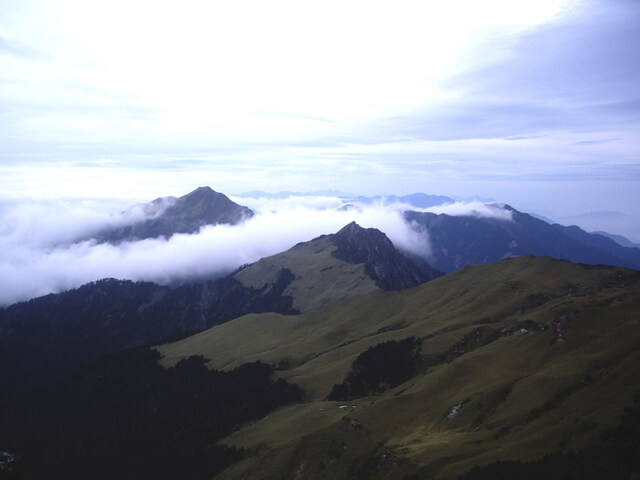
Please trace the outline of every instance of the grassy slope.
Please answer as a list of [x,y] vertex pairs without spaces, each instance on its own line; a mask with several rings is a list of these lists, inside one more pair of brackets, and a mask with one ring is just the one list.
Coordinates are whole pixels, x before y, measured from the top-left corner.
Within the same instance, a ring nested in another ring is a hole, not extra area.
[[247,286],[261,289],[264,285],[274,283],[278,272],[284,268],[291,270],[297,278],[286,289],[283,294],[293,296],[293,307],[301,312],[324,307],[348,297],[378,290],[374,280],[364,273],[364,264],[353,265],[337,259],[332,256],[335,246],[328,237],[322,237],[313,241],[297,245],[285,252],[264,258],[237,273],[234,277]]
[[[615,425],[624,407],[638,389],[640,329],[640,286],[637,272],[609,267],[587,267],[547,258],[522,257],[464,269],[411,290],[396,292],[376,292],[341,302],[326,309],[295,316],[249,315],[173,344],[159,347],[168,365],[187,355],[204,354],[212,367],[229,369],[246,361],[258,359],[273,363],[288,358],[291,368],[278,374],[305,389],[307,403],[287,407],[234,433],[225,443],[256,449],[259,454],[233,466],[219,478],[282,478],[355,478],[358,471],[366,478],[400,478],[416,471],[433,478],[454,478],[473,466],[503,459],[531,460],[558,450],[578,449],[595,444],[604,428]],[[452,361],[435,366],[386,394],[351,401],[348,408],[339,410],[337,403],[323,401],[334,383],[341,382],[357,354],[382,341],[417,336],[423,338],[423,354],[444,354],[464,336],[483,326],[498,331],[512,328],[528,319],[547,327],[563,317],[568,318],[566,342],[557,343],[554,328],[503,337],[466,353]],[[527,296],[544,293],[550,301],[533,307]],[[459,416],[448,420],[447,415],[462,400]],[[344,417],[359,421],[354,425]]]

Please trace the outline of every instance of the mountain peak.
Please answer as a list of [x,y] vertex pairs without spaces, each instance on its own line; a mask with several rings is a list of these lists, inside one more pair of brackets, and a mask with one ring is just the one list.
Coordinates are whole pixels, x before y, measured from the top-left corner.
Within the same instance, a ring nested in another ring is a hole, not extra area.
[[177,199],[186,203],[186,204],[202,202],[207,202],[214,201],[219,198],[227,200],[231,202],[226,195],[215,191],[211,188],[207,186],[202,186],[197,188],[189,193]]
[[340,230],[336,233],[339,233],[343,231],[356,228],[361,229],[363,229],[354,221],[353,221],[346,225]]
[[370,233],[376,232],[383,235],[379,230],[372,228],[366,229],[357,224],[354,220],[341,229],[335,234],[342,237],[352,237],[355,235],[362,235],[368,232],[372,232]]
[[158,216],[122,228],[104,232],[98,239],[112,242],[159,237],[162,236],[169,237],[176,233],[196,233],[202,226],[221,224],[237,224],[255,214],[247,207],[236,204],[225,195],[215,191],[207,186],[202,186],[179,198]]
[[375,280],[377,285],[384,290],[396,290],[414,287],[442,274],[428,265],[423,269],[419,268],[416,264],[401,254],[385,234],[376,228],[363,228],[355,222],[351,222],[336,233],[330,236],[337,247],[333,253],[334,257],[349,263],[356,264],[364,263],[366,273]]
[[246,286],[261,291],[269,288],[277,283],[278,276],[285,270],[293,276],[283,292],[284,297],[292,296],[292,308],[302,312],[321,308],[347,298],[379,290],[397,290],[414,287],[442,274],[420,259],[409,259],[399,252],[385,234],[374,228],[363,228],[353,221],[334,234],[323,235],[307,242],[301,242],[285,252],[264,258],[236,272],[233,277]]
[[200,227],[207,225],[224,224],[236,224],[245,219],[253,216],[253,212],[246,207],[238,205],[223,194],[215,191],[207,186],[202,186],[180,198],[162,214],[170,227],[175,228],[176,233],[192,233],[198,231]]
[[205,197],[208,196],[222,195],[221,193],[214,191],[211,187],[207,186],[201,186],[190,192],[182,197],[183,198]]

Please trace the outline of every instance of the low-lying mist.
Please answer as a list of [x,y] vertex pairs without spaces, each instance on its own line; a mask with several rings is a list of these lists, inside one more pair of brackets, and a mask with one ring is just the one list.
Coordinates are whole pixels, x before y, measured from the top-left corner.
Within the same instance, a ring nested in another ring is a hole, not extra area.
[[176,234],[171,237],[124,242],[117,245],[97,242],[87,238],[103,229],[126,225],[158,215],[169,202],[135,206],[119,213],[107,213],[90,205],[62,202],[43,204],[25,202],[3,205],[0,212],[0,305],[6,305],[38,296],[74,288],[91,281],[109,277],[169,284],[197,279],[222,277],[242,265],[285,250],[300,242],[307,241],[324,234],[334,233],[353,220],[364,228],[376,228],[386,233],[397,248],[428,259],[430,250],[428,233],[404,221],[403,212],[409,209],[457,215],[487,216],[508,220],[511,213],[498,207],[474,203],[449,205],[427,209],[417,209],[404,204],[344,205],[340,199],[331,197],[298,197],[279,200],[240,199],[236,201],[251,208],[257,213],[254,217],[237,226],[223,225],[203,227],[197,234]]

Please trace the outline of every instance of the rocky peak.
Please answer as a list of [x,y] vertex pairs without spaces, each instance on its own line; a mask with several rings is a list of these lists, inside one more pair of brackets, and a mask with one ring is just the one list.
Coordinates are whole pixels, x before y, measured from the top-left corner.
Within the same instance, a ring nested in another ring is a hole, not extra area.
[[397,252],[392,243],[384,233],[374,228],[363,228],[355,222],[351,222],[336,233],[334,241],[338,245],[338,249],[334,253],[335,257],[350,263],[365,263],[375,258],[384,256],[392,252]]
[[356,222],[352,222],[330,237],[338,248],[332,253],[334,257],[346,262],[354,264],[364,263],[366,273],[374,279],[379,287],[385,290],[398,290],[413,287],[439,276],[440,272],[430,267],[421,269],[413,262],[399,252],[384,233],[374,228],[362,228]]
[[379,230],[374,228],[364,228],[359,225],[354,221],[352,221],[334,234],[346,238],[354,238],[359,236],[368,235],[372,235],[387,238],[385,234]]
[[[361,227],[354,221],[352,221],[337,232],[336,235],[340,235],[342,236],[347,235],[351,235],[356,234],[360,232],[365,231],[365,229]],[[376,230],[374,229],[369,229],[372,230]]]

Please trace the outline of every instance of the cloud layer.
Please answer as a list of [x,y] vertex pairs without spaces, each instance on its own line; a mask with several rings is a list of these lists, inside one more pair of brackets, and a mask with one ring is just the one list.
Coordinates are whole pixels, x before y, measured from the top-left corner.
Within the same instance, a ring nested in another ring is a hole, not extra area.
[[[402,212],[410,207],[406,205],[371,205],[341,210],[342,202],[334,197],[309,197],[277,200],[243,199],[257,212],[253,218],[237,226],[220,225],[203,227],[197,234],[177,234],[168,239],[162,238],[128,242],[114,245],[81,239],[106,227],[121,226],[158,213],[142,205],[117,213],[97,213],[88,206],[60,202],[53,204],[15,203],[3,206],[0,212],[0,284],[4,285],[0,293],[0,306],[50,293],[59,292],[105,277],[152,281],[164,284],[223,276],[239,266],[285,250],[300,242],[307,241],[323,234],[334,233],[353,220],[365,228],[377,228],[386,233],[397,248],[428,259],[429,253],[428,232],[421,231],[404,221]],[[509,213],[496,206],[470,203],[449,205],[429,210],[456,215],[489,216],[509,220]]]

